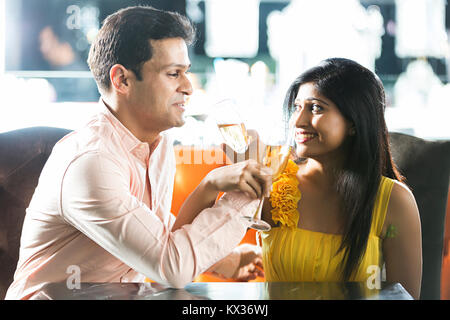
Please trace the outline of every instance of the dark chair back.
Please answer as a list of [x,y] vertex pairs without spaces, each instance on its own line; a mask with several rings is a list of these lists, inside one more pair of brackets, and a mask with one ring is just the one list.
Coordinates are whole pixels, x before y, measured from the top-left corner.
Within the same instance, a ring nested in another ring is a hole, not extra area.
[[419,209],[422,231],[423,263],[423,270],[421,292],[421,299],[440,299],[441,272],[443,253],[445,218],[450,175],[450,141],[429,141],[400,133],[390,133],[391,148],[394,160],[412,191],[414,195]]
[[7,289],[13,280],[13,276],[18,262],[21,232],[26,209],[37,185],[39,176],[44,165],[48,158],[55,143],[70,131],[66,129],[45,127],[33,127],[6,132],[0,134],[0,299],[4,299]]

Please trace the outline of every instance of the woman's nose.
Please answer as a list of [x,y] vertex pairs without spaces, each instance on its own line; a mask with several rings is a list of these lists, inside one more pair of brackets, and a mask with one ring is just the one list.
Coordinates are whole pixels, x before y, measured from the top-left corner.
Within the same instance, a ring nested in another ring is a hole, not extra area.
[[308,112],[306,112],[305,108],[300,108],[300,109],[295,111],[292,121],[294,121],[295,126],[298,127],[304,127],[308,125],[310,121],[310,116],[309,118]]

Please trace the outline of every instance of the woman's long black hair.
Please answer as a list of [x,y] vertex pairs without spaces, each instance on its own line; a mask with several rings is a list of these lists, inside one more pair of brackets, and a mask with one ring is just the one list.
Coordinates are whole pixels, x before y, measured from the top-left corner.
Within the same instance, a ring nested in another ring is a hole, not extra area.
[[338,252],[344,250],[344,257],[342,273],[343,280],[348,281],[359,265],[365,252],[371,226],[373,208],[382,175],[404,182],[404,178],[399,173],[393,161],[390,150],[388,132],[384,117],[385,105],[385,95],[384,88],[380,80],[374,73],[352,60],[341,58],[331,58],[304,72],[294,81],[287,93],[284,104],[287,121],[295,108],[294,103],[299,87],[305,83],[313,83],[320,93],[335,103],[343,116],[354,125],[355,135],[348,137],[348,151],[344,167],[336,173],[336,182],[335,186],[343,204],[342,210],[345,214],[346,218],[341,246]]

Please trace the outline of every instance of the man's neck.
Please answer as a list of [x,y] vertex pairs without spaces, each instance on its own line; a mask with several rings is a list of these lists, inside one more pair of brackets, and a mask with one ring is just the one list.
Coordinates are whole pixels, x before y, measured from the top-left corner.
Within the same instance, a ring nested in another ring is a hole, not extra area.
[[159,132],[155,131],[153,132],[145,131],[139,128],[129,116],[128,113],[121,111],[126,108],[119,108],[117,103],[112,102],[108,99],[102,98],[105,105],[114,116],[118,120],[120,121],[122,125],[126,127],[136,138],[142,142],[146,142],[149,146],[151,151],[156,147],[161,137]]

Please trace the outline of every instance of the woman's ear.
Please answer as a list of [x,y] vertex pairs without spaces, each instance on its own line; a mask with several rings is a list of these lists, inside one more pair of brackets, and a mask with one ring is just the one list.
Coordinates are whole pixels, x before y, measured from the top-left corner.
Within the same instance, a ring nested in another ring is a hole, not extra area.
[[356,130],[354,126],[355,125],[351,125],[351,127],[350,127],[348,132],[350,136],[352,136],[356,135]]

